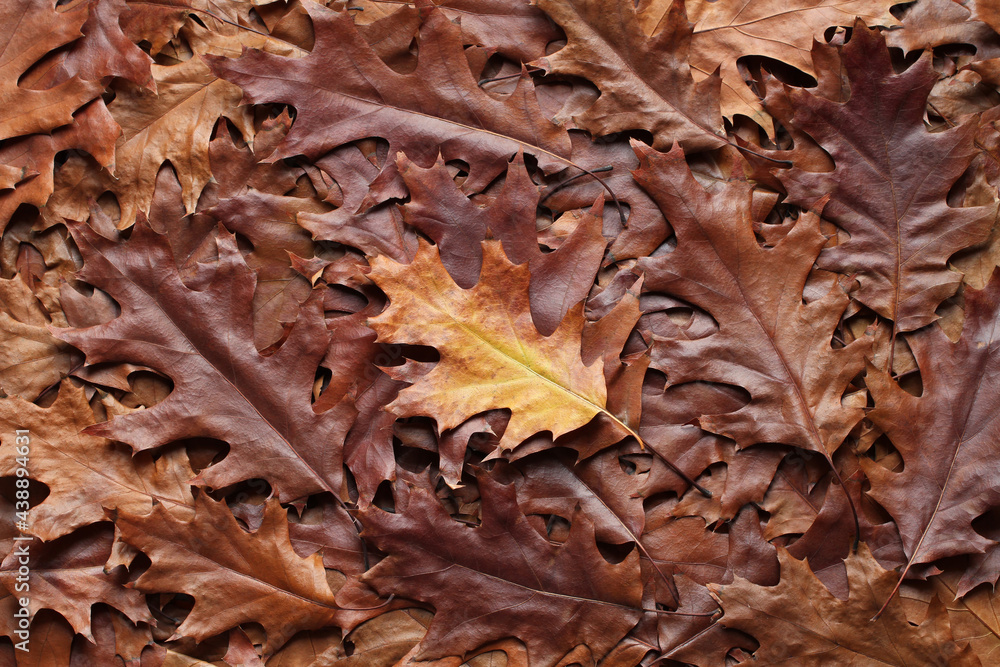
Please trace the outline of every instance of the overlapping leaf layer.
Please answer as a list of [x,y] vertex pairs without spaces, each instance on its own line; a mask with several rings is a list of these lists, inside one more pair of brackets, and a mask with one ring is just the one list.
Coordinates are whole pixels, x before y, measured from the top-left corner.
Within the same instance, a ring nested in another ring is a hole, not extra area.
[[792,0],[4,0],[0,19],[0,665],[170,667],[470,666],[996,665],[1000,652],[1000,307],[1000,14],[983,0],[870,1]]

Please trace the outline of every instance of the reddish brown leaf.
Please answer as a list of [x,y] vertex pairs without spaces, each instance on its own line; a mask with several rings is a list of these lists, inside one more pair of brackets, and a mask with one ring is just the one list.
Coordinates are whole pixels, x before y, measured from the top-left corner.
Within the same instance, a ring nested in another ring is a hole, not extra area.
[[[901,389],[887,374],[870,367],[866,381],[877,406],[868,416],[890,439],[903,458],[903,471],[890,471],[877,463],[862,459],[863,469],[872,482],[871,496],[889,511],[896,522],[910,563],[928,563],[947,556],[979,553],[996,544],[973,529],[972,521],[1000,503],[1000,499],[990,472],[997,455],[995,446],[1000,430],[997,384],[1000,380],[997,347],[1000,343],[1000,272],[996,272],[983,291],[966,290],[966,317],[961,338],[953,344],[936,325],[914,333],[906,338],[920,368],[924,392],[918,398]],[[982,582],[995,583],[1000,573],[995,569],[979,572],[975,580],[963,582],[960,595]]]
[[[128,576],[123,567],[105,572],[105,563],[110,555],[114,532],[110,524],[102,523],[81,530],[71,535],[46,543],[37,539],[19,542],[0,566],[0,580],[10,593],[18,597],[25,596],[30,600],[29,611],[33,617],[40,609],[51,609],[62,615],[78,633],[93,641],[91,630],[91,605],[104,603],[122,611],[134,622],[153,622],[142,594],[125,586]],[[20,566],[26,566],[30,573],[26,581],[31,588],[18,590],[18,576]]]
[[850,239],[821,253],[818,266],[857,277],[860,286],[853,296],[883,317],[893,320],[898,331],[911,331],[936,320],[935,308],[956,290],[962,276],[948,269],[947,259],[957,251],[985,240],[996,213],[995,206],[951,208],[945,198],[950,187],[973,159],[972,141],[977,128],[974,121],[940,133],[928,133],[923,122],[926,97],[936,79],[929,53],[901,74],[894,73],[883,36],[859,22],[841,56],[852,88],[847,103],[834,102],[797,89],[788,92],[795,109],[791,124],[811,135],[832,156],[838,168],[831,172],[814,173],[794,168],[779,175],[793,203],[808,205],[827,195],[831,197],[822,214],[849,233]]
[[[433,495],[423,488],[411,488],[407,502],[394,515],[373,507],[358,514],[365,527],[364,536],[390,555],[361,578],[384,594],[393,593],[432,604],[437,612],[415,658],[422,660],[469,652],[489,641],[515,635],[526,643],[532,664],[553,665],[570,649],[586,639],[594,656],[600,658],[640,619],[640,590],[638,582],[638,557],[634,551],[618,565],[608,564],[596,549],[592,523],[577,512],[568,540],[560,546],[552,546],[533,529],[518,508],[513,486],[500,484],[483,473],[478,478],[484,500],[481,526],[470,528],[452,520]],[[531,631],[537,627],[546,627],[544,636]]]
[[[535,155],[548,170],[561,165],[571,146],[564,130],[541,117],[530,81],[524,77],[513,94],[501,102],[479,88],[468,67],[462,49],[460,31],[440,10],[428,10],[420,30],[421,48],[415,71],[403,75],[386,66],[362,39],[346,11],[338,14],[311,3],[305,5],[313,20],[317,41],[311,54],[295,61],[252,51],[235,61],[211,59],[214,70],[243,88],[248,101],[289,103],[297,107],[298,115],[290,133],[276,154],[276,158],[304,154],[313,159],[338,145],[377,134],[389,140],[390,152],[402,151],[419,164],[430,166],[440,150],[445,160],[458,159],[471,160],[470,180],[482,188],[504,169],[506,160],[521,148]],[[278,66],[284,74],[279,80],[270,73]],[[332,80],[328,75],[332,70],[339,74]]]
[[37,61],[48,52],[72,41],[81,35],[80,28],[88,18],[89,5],[78,5],[67,11],[57,12],[54,0],[26,0],[22,2],[4,3],[0,11],[0,87],[0,98],[4,103],[0,115],[0,140],[35,133],[46,133],[71,122],[73,113],[87,102],[100,95],[103,87],[99,81],[85,81],[77,76],[52,87],[40,91],[18,86],[19,78]]
[[[171,511],[179,511],[182,517],[193,503],[187,483],[194,475],[182,450],[175,450],[155,460],[147,453],[134,458],[127,449],[83,432],[86,428],[95,424],[94,415],[81,390],[64,381],[54,404],[46,409],[17,398],[0,399],[0,422],[6,430],[25,429],[31,432],[30,478],[48,486],[49,494],[43,502],[31,509],[27,523],[30,533],[48,541],[67,534],[82,526],[105,520],[105,510],[120,509],[140,514],[150,511],[154,502],[162,503]],[[13,476],[19,466],[17,448],[12,444],[0,448],[0,474]]]
[[655,148],[662,150],[676,142],[693,151],[717,148],[727,142],[722,133],[719,106],[720,79],[713,75],[695,84],[687,62],[692,30],[680,0],[671,5],[666,24],[654,37],[647,38],[631,5],[622,5],[615,0],[538,0],[537,4],[567,33],[567,46],[537,62],[553,74],[586,78],[602,91],[597,103],[573,119],[579,126],[597,136],[637,129],[649,130],[653,135]]
[[[315,555],[302,559],[292,550],[285,513],[275,501],[269,501],[259,528],[252,533],[245,532],[225,505],[200,494],[195,498],[195,516],[189,521],[179,520],[159,504],[145,516],[119,513],[115,520],[124,540],[146,553],[153,564],[135,583],[135,587],[146,592],[184,592],[195,597],[195,606],[176,632],[176,637],[187,636],[202,640],[243,623],[260,623],[268,634],[263,654],[270,655],[298,630],[321,627],[335,622],[338,610],[326,580],[320,557]],[[177,572],[183,572],[187,575],[178,579]]]
[[[192,436],[213,437],[228,443],[235,455],[201,472],[199,481],[217,488],[256,476],[272,483],[279,498],[290,501],[323,490],[339,495],[342,474],[339,450],[329,447],[344,440],[354,409],[346,401],[319,415],[308,401],[316,370],[330,339],[321,318],[320,301],[314,296],[304,307],[287,340],[277,352],[264,358],[254,347],[251,309],[255,280],[230,235],[222,233],[217,238],[218,258],[216,265],[198,265],[207,278],[203,291],[192,290],[181,281],[167,239],[138,222],[127,242],[104,239],[84,223],[71,226],[86,263],[78,277],[106,290],[122,307],[122,315],[108,323],[86,329],[59,330],[58,335],[86,352],[89,362],[126,361],[150,367],[174,380],[174,392],[154,407],[87,429],[90,433],[123,441],[140,451]],[[222,312],[226,312],[223,328],[205,326]]]
[[706,404],[699,422],[705,429],[733,438],[742,447],[765,441],[792,444],[830,457],[863,414],[860,406],[845,405],[842,398],[852,377],[863,368],[864,341],[857,341],[841,349],[832,348],[832,335],[849,300],[838,284],[830,285],[824,297],[804,304],[802,291],[825,239],[819,231],[819,218],[813,211],[802,215],[790,233],[773,248],[761,248],[752,232],[751,185],[739,178],[704,189],[692,176],[678,147],[665,155],[635,144],[643,166],[634,175],[652,194],[673,225],[678,240],[677,249],[661,257],[641,260],[646,291],[666,291],[706,310],[718,322],[719,332],[695,340],[656,338],[652,351],[652,366],[666,371],[671,386],[699,380],[741,386],[750,393],[750,402],[739,410],[722,414]]
[[846,562],[851,595],[846,601],[834,597],[811,572],[806,562],[793,559],[782,549],[777,550],[781,566],[781,581],[775,586],[758,586],[739,578],[732,584],[710,586],[725,611],[720,623],[728,628],[741,630],[755,637],[762,645],[754,653],[754,659],[762,664],[813,665],[844,664],[871,664],[906,665],[915,664],[980,665],[979,660],[968,646],[960,647],[954,642],[944,606],[939,601],[931,607],[927,619],[917,627],[908,622],[898,601],[892,603],[887,612],[875,622],[871,618],[892,589],[895,576],[879,566],[863,544],[858,553],[848,556]]

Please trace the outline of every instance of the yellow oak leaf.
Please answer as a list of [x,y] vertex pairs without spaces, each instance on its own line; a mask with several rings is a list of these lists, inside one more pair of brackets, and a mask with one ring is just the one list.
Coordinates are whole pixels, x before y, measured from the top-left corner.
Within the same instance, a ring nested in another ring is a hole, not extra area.
[[581,338],[584,322],[582,303],[571,310],[551,336],[542,336],[533,325],[529,304],[529,270],[527,265],[514,265],[504,256],[500,241],[490,240],[483,243],[483,264],[479,282],[469,290],[457,286],[442,264],[437,247],[422,241],[413,263],[404,266],[384,257],[374,258],[370,277],[388,296],[391,304],[381,315],[368,321],[381,342],[434,346],[442,358],[429,372],[418,379],[414,363],[393,372],[401,379],[412,381],[387,408],[398,416],[433,415],[441,431],[452,429],[471,416],[491,409],[508,408],[512,415],[499,445],[501,451],[510,449],[536,433],[549,430],[554,438],[585,425],[599,413],[608,414],[623,430],[622,437],[632,432],[606,411],[607,394],[601,363],[584,364],[581,358]]

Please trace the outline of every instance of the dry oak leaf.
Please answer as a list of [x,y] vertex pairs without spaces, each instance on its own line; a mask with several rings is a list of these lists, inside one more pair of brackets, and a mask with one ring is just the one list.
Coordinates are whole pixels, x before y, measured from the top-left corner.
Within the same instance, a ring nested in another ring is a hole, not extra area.
[[107,323],[87,328],[54,330],[58,336],[85,352],[89,363],[126,362],[148,367],[172,379],[175,389],[157,405],[86,429],[89,433],[121,441],[140,451],[194,436],[215,438],[229,443],[232,452],[220,462],[202,471],[196,482],[219,488],[250,478],[263,478],[272,484],[279,499],[288,502],[323,490],[339,495],[342,476],[340,446],[354,416],[354,407],[344,400],[323,413],[315,413],[309,399],[317,368],[330,343],[318,292],[305,303],[285,343],[270,356],[262,356],[254,346],[252,306],[256,280],[236,246],[235,238],[221,230],[216,239],[218,262],[198,264],[201,290],[190,289],[181,279],[167,238],[152,231],[145,222],[137,222],[127,242],[105,238],[83,223],[69,223],[85,263],[77,277],[109,293],[121,306],[121,315]]
[[468,66],[459,29],[439,9],[427,9],[419,34],[420,49],[415,70],[401,75],[386,65],[362,38],[347,11],[338,14],[311,2],[304,4],[314,23],[316,43],[309,56],[293,60],[250,50],[237,60],[210,58],[214,71],[243,88],[247,102],[292,104],[299,112],[290,132],[272,158],[290,157],[301,153],[313,160],[341,144],[374,136],[384,137],[390,144],[390,153],[403,152],[420,165],[429,167],[440,152],[444,160],[463,159],[471,166],[466,190],[481,190],[506,168],[508,158],[520,149],[535,156],[546,171],[562,168],[571,149],[566,130],[546,119],[541,112],[529,77],[524,73],[515,91],[501,101],[480,89]]
[[257,282],[253,305],[255,343],[259,349],[265,349],[281,340],[288,325],[295,321],[300,306],[309,297],[311,290],[309,282],[291,268],[289,255],[308,257],[313,254],[314,245],[308,232],[296,223],[296,216],[302,209],[309,210],[316,207],[316,201],[306,198],[286,197],[250,190],[242,195],[222,201],[208,212],[231,232],[241,234],[253,244],[253,251],[246,256],[247,265],[256,272]]
[[945,606],[937,599],[930,607],[926,619],[919,625],[909,624],[899,600],[895,598],[879,620],[870,620],[894,586],[896,575],[882,568],[872,556],[866,544],[862,544],[856,554],[849,555],[845,561],[850,589],[849,599],[841,600],[830,593],[810,570],[807,562],[794,559],[782,548],[778,548],[781,576],[777,586],[759,586],[739,577],[730,585],[708,585],[725,612],[719,622],[727,628],[747,632],[762,644],[753,654],[753,665],[783,665],[799,667],[826,666],[833,664],[858,666],[919,665],[977,666],[981,664],[969,645],[960,648],[954,641]]
[[[760,124],[771,134],[773,130],[772,119],[764,113],[756,93],[745,83],[737,65],[738,59],[745,56],[764,56],[786,63],[812,76],[817,76],[810,53],[815,39],[823,42],[826,29],[833,26],[852,26],[858,16],[870,25],[894,26],[899,23],[889,12],[890,7],[898,3],[893,0],[799,0],[777,2],[769,0],[688,0],[685,4],[689,19],[695,24],[691,44],[691,67],[702,76],[709,76],[721,66],[722,87],[721,100],[722,116],[731,117],[736,114],[743,114]],[[654,35],[658,33],[667,13],[670,0],[642,0],[638,9],[640,22],[646,34]]]
[[[493,409],[509,408],[512,415],[495,454],[511,449],[536,433],[549,430],[554,438],[585,425],[598,414],[606,413],[606,389],[601,362],[586,365],[581,361],[582,304],[571,311],[552,335],[544,338],[532,323],[528,295],[529,271],[526,265],[513,265],[504,255],[499,241],[484,241],[482,277],[470,290],[459,287],[443,267],[437,248],[422,240],[414,262],[405,266],[382,257],[373,258],[370,277],[391,300],[388,309],[368,322],[382,342],[434,346],[442,359],[425,375],[403,390],[386,408],[398,416],[433,415],[441,432],[455,428],[471,416]],[[385,370],[398,379],[411,381],[414,372],[410,364]],[[621,438],[632,432],[615,420],[622,428]]]
[[[165,455],[154,461],[148,453],[133,458],[128,449],[83,432],[95,419],[83,389],[64,381],[52,406],[44,408],[17,398],[0,399],[0,424],[11,431],[18,428],[31,430],[30,478],[47,486],[50,494],[40,503],[31,508],[27,522],[30,533],[46,541],[65,535],[82,526],[105,520],[105,509],[120,509],[135,513],[147,513],[155,500],[184,517],[193,503],[187,483],[194,475],[181,450]],[[0,475],[13,476],[19,466],[16,448],[12,445],[0,447]]]
[[[6,227],[19,206],[26,204],[40,208],[47,213],[45,207],[55,188],[55,159],[59,153],[85,151],[90,154],[99,165],[113,169],[115,162],[114,144],[122,131],[101,99],[97,99],[76,112],[72,118],[72,123],[54,130],[51,134],[37,134],[6,142],[0,149],[0,163],[23,171],[26,177],[17,183],[13,190],[0,193],[0,230]],[[62,222],[51,215],[47,217],[53,222]]]
[[933,591],[944,601],[948,609],[952,629],[957,641],[967,640],[985,665],[995,664],[1000,653],[1000,600],[996,591],[989,587],[982,587],[963,596],[958,595],[958,585],[961,572],[951,571],[932,578]]
[[19,79],[28,69],[49,52],[82,36],[80,29],[88,17],[89,6],[81,5],[64,12],[56,11],[55,0],[19,0],[0,4],[0,110],[0,140],[23,135],[49,132],[57,127],[72,122],[72,114],[87,102],[101,94],[103,87],[99,81],[85,81],[76,76],[47,90],[32,90],[18,86]]
[[395,205],[372,205],[370,194],[374,186],[388,170],[380,170],[352,143],[336,149],[316,160],[315,165],[335,181],[334,191],[338,189],[342,199],[335,210],[312,210],[300,204],[301,209],[294,219],[318,241],[333,241],[357,248],[367,255],[383,254],[397,261],[406,262],[411,260],[417,246],[415,232],[403,224],[403,217]]
[[94,643],[77,641],[72,647],[71,667],[82,665],[114,665],[118,667],[143,667],[142,655],[146,646],[155,646],[153,650],[146,652],[146,667],[150,666],[154,652],[164,649],[157,647],[154,643],[149,624],[133,624],[123,615],[116,611],[100,607],[94,611],[92,621],[92,633],[94,637]]
[[753,186],[742,178],[713,184],[707,190],[694,179],[678,146],[665,155],[633,142],[642,165],[633,175],[652,195],[676,231],[677,248],[664,256],[641,259],[638,266],[645,274],[644,291],[670,293],[708,312],[718,323],[718,332],[696,339],[654,337],[651,366],[667,373],[670,386],[691,382],[710,382],[742,386],[750,395],[750,402],[735,411],[713,409],[713,405],[702,405],[700,427],[734,439],[740,447],[769,442],[793,445],[820,453],[828,460],[863,414],[862,406],[846,404],[842,399],[852,378],[863,369],[867,341],[861,339],[839,349],[832,348],[832,338],[850,298],[836,283],[821,298],[805,303],[802,294],[815,260],[825,242],[816,212],[803,213],[785,238],[771,249],[760,246],[753,232]]
[[[1000,53],[995,33],[983,16],[991,13],[996,17],[996,3],[989,0],[974,3],[967,0],[959,2],[952,0],[922,0],[907,9],[901,21],[902,28],[886,32],[886,40],[890,47],[900,48],[905,52],[929,49],[947,45],[968,44],[975,48],[973,59],[979,61],[996,58]],[[992,13],[988,8],[994,6]],[[963,55],[963,60],[970,58]]]
[[844,103],[833,102],[800,89],[787,90],[795,116],[780,119],[809,134],[833,157],[837,169],[819,174],[795,168],[777,173],[794,204],[807,205],[828,194],[831,198],[822,215],[848,232],[851,239],[823,251],[818,260],[820,268],[856,276],[861,286],[852,296],[894,323],[897,331],[912,331],[938,319],[934,311],[942,300],[955,293],[962,275],[947,268],[952,254],[986,239],[996,214],[996,206],[953,208],[945,201],[949,190],[973,159],[976,120],[942,132],[928,133],[923,120],[927,96],[939,76],[931,67],[931,52],[926,52],[915,64],[900,74],[895,73],[882,35],[857,22],[850,42],[842,49],[842,60],[851,84],[850,99]]
[[[870,495],[890,513],[898,526],[910,564],[928,563],[949,556],[981,553],[997,544],[976,531],[971,522],[991,509],[1000,506],[1000,486],[997,482],[997,443],[1000,439],[1000,271],[996,271],[984,290],[965,289],[965,319],[961,338],[953,343],[937,325],[906,336],[920,369],[923,388],[920,398],[907,393],[883,372],[869,368],[866,382],[877,407],[867,416],[887,435],[904,460],[901,472],[890,471],[878,463],[861,458],[863,468],[871,483]],[[959,583],[959,595],[963,595],[981,582],[996,583],[1000,573],[995,567],[979,569]]]
[[181,184],[186,212],[193,213],[204,186],[212,180],[209,145],[216,122],[221,116],[231,117],[247,138],[252,138],[252,130],[239,110],[242,94],[237,86],[215,77],[203,59],[196,56],[184,62],[173,66],[151,65],[156,88],[154,92],[124,81],[114,87],[117,97],[109,104],[109,111],[122,128],[123,136],[116,147],[115,182],[109,187],[117,193],[122,210],[120,227],[127,227],[134,221],[137,210],[148,213],[161,165],[167,160],[174,166]]
[[452,20],[460,22],[464,43],[482,46],[523,62],[544,56],[547,44],[558,39],[562,36],[545,14],[526,0],[434,0],[434,4],[441,8],[442,12]]
[[72,43],[69,47],[51,52],[44,60],[36,64],[19,82],[20,86],[37,90],[52,87],[69,80],[75,76],[87,81],[99,81],[108,77],[121,77],[143,87],[154,87],[150,67],[152,60],[149,55],[125,36],[120,25],[120,15],[129,10],[125,0],[89,0],[75,5],[87,5],[90,13],[82,27],[83,37]]
[[79,364],[79,353],[67,344],[54,338],[47,328],[51,321],[50,315],[19,274],[9,280],[0,278],[0,387],[8,396],[17,396],[32,401],[67,375]]
[[536,531],[518,508],[513,485],[503,485],[484,473],[478,475],[482,504],[482,523],[473,529],[453,520],[428,488],[411,488],[394,515],[372,506],[358,513],[365,538],[389,555],[360,578],[384,595],[391,593],[431,604],[437,612],[414,660],[426,660],[468,653],[491,641],[516,636],[526,644],[532,665],[550,667],[577,644],[586,642],[597,660],[610,650],[642,617],[638,553],[633,550],[618,564],[607,563],[598,551],[591,522],[579,511],[572,518],[572,527],[565,543],[556,547]]
[[116,513],[115,522],[124,540],[144,552],[153,563],[134,584],[135,588],[148,593],[179,592],[195,597],[194,607],[171,639],[190,637],[200,641],[244,623],[260,623],[268,635],[262,650],[267,657],[298,631],[322,627],[336,622],[338,610],[319,554],[301,558],[293,551],[289,538],[286,512],[275,499],[268,500],[260,526],[252,534],[243,530],[223,501],[216,502],[200,492],[195,498],[195,514],[190,521],[182,521],[159,504],[147,515]]
[[406,222],[425,234],[437,245],[443,265],[461,288],[470,288],[479,280],[483,261],[481,243],[488,236],[499,239],[508,258],[516,264],[527,264],[530,273],[529,296],[532,320],[540,333],[550,335],[557,328],[571,308],[588,296],[601,263],[607,242],[602,233],[603,196],[599,198],[590,212],[582,214],[577,224],[558,249],[546,254],[540,249],[536,231],[536,211],[540,196],[525,167],[522,157],[519,153],[508,166],[503,188],[488,206],[478,206],[457,187],[441,159],[428,169],[420,168],[403,155],[396,156],[399,172],[410,194],[410,201],[401,207]]
[[535,0],[535,4],[548,14],[567,33],[567,45],[556,52],[535,62],[551,74],[582,77],[600,88],[601,95],[593,106],[573,119],[578,127],[598,136],[638,129],[651,131],[656,149],[665,149],[677,141],[689,152],[717,148],[728,142],[723,133],[719,104],[720,78],[713,76],[696,83],[692,77],[688,64],[692,27],[685,14],[683,0],[675,0],[666,16],[666,26],[654,37],[647,37],[631,4],[613,0]]
[[[561,38],[561,33],[543,12],[525,0],[431,0],[452,21],[461,27],[463,44],[485,47],[490,53],[497,52],[519,62],[526,62],[544,56],[548,44]],[[358,9],[353,18],[374,48],[384,47],[380,42],[392,40],[397,50],[402,49],[409,55],[410,34],[401,26],[402,20],[408,24],[415,12],[404,18],[403,13],[413,9],[412,5],[399,5],[376,0],[353,0],[339,3],[341,8],[351,6]],[[394,19],[401,22],[393,25],[389,21],[378,23],[390,14],[395,14]],[[383,59],[391,63],[391,55],[383,53]],[[327,5],[333,7],[334,3],[328,1]]]
[[645,516],[641,498],[638,493],[640,482],[636,475],[625,473],[620,463],[617,448],[609,448],[575,465],[575,456],[566,456],[570,451],[560,450],[519,459],[515,465],[521,474],[513,475],[518,497],[518,505],[525,514],[557,515],[569,520],[577,507],[593,522],[596,539],[613,544],[625,544],[637,541],[644,531]]
[[[52,609],[64,617],[76,632],[93,641],[91,630],[92,605],[103,603],[122,611],[135,623],[142,621],[150,624],[154,620],[141,593],[127,586],[128,574],[123,567],[107,571],[105,565],[112,548],[114,530],[110,523],[102,522],[45,544],[37,539],[21,542],[7,555],[0,567],[0,582],[16,597],[26,596],[30,598],[29,612],[33,618],[42,609]],[[20,566],[27,566],[30,571],[28,578],[29,590],[17,590]]]
[[311,667],[325,667],[329,665],[340,667],[369,667],[377,665],[400,665],[403,658],[417,645],[427,632],[429,612],[423,609],[412,608],[403,610],[393,610],[382,614],[364,623],[355,629],[346,637],[354,649],[348,656],[342,643],[333,645],[307,663],[303,662],[294,664]]
[[124,33],[133,43],[150,42],[150,53],[156,56],[176,37],[181,27],[190,21],[190,17],[195,17],[214,31],[220,31],[232,26],[246,27],[250,25],[247,19],[255,4],[242,0],[126,0],[129,9],[121,15],[120,22]]
[[604,264],[649,255],[671,235],[671,230],[662,213],[649,196],[632,178],[630,171],[638,167],[638,160],[633,150],[624,141],[594,143],[583,131],[571,131],[570,136],[573,143],[573,160],[578,166],[591,170],[610,167],[611,172],[600,174],[601,180],[581,176],[577,168],[569,168],[547,180],[547,187],[540,199],[545,207],[560,212],[584,208],[591,205],[598,196],[605,197],[607,205],[611,206],[611,199],[604,185],[614,192],[619,202],[627,205],[628,215],[625,227],[616,233]]

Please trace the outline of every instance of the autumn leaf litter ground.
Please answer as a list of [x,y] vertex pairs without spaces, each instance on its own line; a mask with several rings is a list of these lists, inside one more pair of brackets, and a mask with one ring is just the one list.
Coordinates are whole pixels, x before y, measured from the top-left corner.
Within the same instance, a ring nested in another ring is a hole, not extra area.
[[841,1],[826,0],[415,0],[11,0],[0,7],[0,665],[50,667],[323,666],[996,665],[1000,652],[996,584],[1000,577],[1000,257],[997,186],[1000,181],[1000,12],[983,0]]

